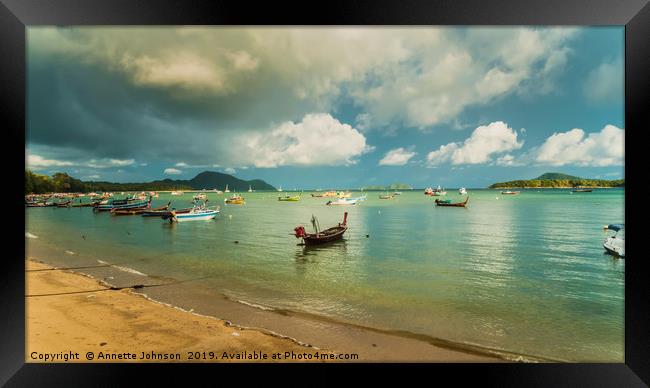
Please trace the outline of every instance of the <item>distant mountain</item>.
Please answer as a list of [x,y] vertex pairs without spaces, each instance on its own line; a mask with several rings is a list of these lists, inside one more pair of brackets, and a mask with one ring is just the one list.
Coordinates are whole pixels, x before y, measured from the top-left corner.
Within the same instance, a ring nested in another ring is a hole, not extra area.
[[204,171],[188,181],[186,181],[188,185],[195,189],[215,189],[224,190],[226,185],[232,191],[247,191],[250,187],[254,190],[276,190],[276,188],[262,180],[257,179],[248,181],[239,179],[231,175],[212,171]]
[[581,180],[582,178],[565,174],[561,173],[560,173],[548,172],[550,173],[545,173],[534,179],[539,180]]

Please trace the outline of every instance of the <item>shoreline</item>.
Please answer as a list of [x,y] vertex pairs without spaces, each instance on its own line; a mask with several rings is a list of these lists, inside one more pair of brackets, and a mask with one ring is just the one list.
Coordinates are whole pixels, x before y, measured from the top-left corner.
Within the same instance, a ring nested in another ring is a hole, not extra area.
[[[219,307],[235,308],[240,304],[239,318],[249,315],[256,324],[252,325],[242,319],[225,319],[203,311],[199,312],[166,302],[135,289],[105,290],[110,284],[91,275],[67,270],[49,270],[55,267],[33,258],[26,258],[26,267],[30,269],[26,274],[27,295],[56,294],[75,290],[76,294],[26,297],[26,362],[51,362],[32,358],[32,351],[56,354],[69,351],[81,352],[81,360],[71,362],[374,362],[496,362],[521,361],[525,358],[514,356],[507,358],[502,354],[446,342],[411,333],[393,332],[325,320],[316,320],[306,314],[274,310],[270,311],[258,311],[253,307],[229,300]],[[83,356],[87,351],[138,354],[151,352],[169,354],[181,353],[184,359],[149,360],[145,359],[85,360]],[[291,352],[305,354],[304,359],[264,359],[258,358],[222,359],[222,352],[242,354],[252,357],[255,350],[266,354]],[[189,360],[184,352],[211,352],[217,352],[219,359]],[[358,354],[358,359],[329,360],[337,354]],[[336,342],[327,337],[328,332],[336,332]],[[286,335],[285,328],[300,335]],[[317,352],[321,359],[313,358]],[[47,326],[45,322],[57,324]],[[329,357],[324,361],[322,355]]]

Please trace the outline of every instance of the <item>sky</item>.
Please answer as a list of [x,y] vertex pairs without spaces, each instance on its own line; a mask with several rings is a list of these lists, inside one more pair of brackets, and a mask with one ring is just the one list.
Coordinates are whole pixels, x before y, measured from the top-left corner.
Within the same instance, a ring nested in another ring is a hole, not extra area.
[[624,178],[624,27],[536,27],[338,27],[312,28],[160,27],[27,27],[27,82],[26,167],[42,175],[64,172],[86,181],[142,182],[163,179],[190,179],[205,170],[229,173],[243,179],[261,179],[286,189],[345,188],[406,183],[418,188],[431,186],[480,188],[501,181],[533,178],[545,172],[561,172],[586,178],[617,179]]

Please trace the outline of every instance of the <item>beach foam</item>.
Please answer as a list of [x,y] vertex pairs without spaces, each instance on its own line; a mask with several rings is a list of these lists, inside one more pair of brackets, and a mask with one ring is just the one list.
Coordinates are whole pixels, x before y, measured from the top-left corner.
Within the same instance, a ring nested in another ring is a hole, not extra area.
[[35,235],[28,232],[26,232],[25,235],[27,238],[33,238],[35,239],[39,237]]

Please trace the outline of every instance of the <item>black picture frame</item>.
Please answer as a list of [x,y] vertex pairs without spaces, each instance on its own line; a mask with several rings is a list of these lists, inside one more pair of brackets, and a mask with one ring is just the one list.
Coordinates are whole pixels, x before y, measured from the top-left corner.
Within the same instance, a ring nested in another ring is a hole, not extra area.
[[[650,383],[650,288],[645,283],[649,273],[639,252],[642,216],[631,204],[641,204],[639,179],[634,176],[639,155],[633,151],[633,141],[642,139],[650,92],[650,5],[647,0],[606,1],[602,0],[558,0],[531,2],[512,0],[481,1],[477,0],[421,0],[391,1],[381,0],[310,2],[278,2],[143,0],[88,1],[84,0],[0,0],[0,83],[1,87],[0,108],[3,118],[5,150],[13,150],[13,156],[6,158],[11,178],[11,208],[19,219],[24,219],[22,173],[14,163],[24,157],[21,141],[25,142],[25,48],[25,26],[47,25],[398,25],[625,25],[625,34],[626,224],[628,257],[625,276],[625,363],[617,364],[433,364],[415,365],[414,369],[439,381],[445,381],[443,376],[451,377],[456,384],[471,381],[501,386],[645,386]],[[133,365],[62,364],[50,365],[25,363],[24,250],[22,230],[13,225],[4,231],[13,249],[4,258],[0,284],[0,307],[3,315],[0,325],[0,383],[11,386],[96,384],[114,386],[124,382],[125,373],[154,372],[168,382],[179,382],[182,373],[219,369],[217,373],[232,372],[250,376],[249,365]],[[337,379],[312,365],[299,365],[297,369],[318,374],[319,383],[336,383]],[[337,366],[324,364],[324,368],[354,371],[359,365],[346,364]],[[271,371],[272,365],[263,365],[262,374]],[[387,365],[371,372],[391,371]],[[5,212],[5,217],[13,217],[13,213]]]

